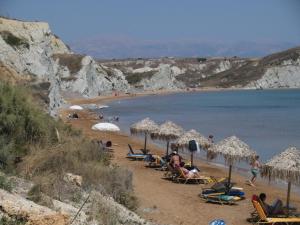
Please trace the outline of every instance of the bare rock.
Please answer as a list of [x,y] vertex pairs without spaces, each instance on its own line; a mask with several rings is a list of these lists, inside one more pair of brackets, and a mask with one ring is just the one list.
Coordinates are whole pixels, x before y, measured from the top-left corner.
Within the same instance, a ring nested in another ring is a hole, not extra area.
[[73,173],[67,173],[64,175],[64,179],[63,177],[64,181],[65,181],[69,183],[74,184],[81,187],[82,185],[82,176],[71,174]]
[[33,202],[23,198],[20,196],[15,194],[11,194],[5,191],[0,189],[0,207],[2,212],[10,216],[27,219],[25,220],[29,221],[25,225],[65,225],[69,224],[69,216],[65,214],[58,213],[46,207],[38,205]]

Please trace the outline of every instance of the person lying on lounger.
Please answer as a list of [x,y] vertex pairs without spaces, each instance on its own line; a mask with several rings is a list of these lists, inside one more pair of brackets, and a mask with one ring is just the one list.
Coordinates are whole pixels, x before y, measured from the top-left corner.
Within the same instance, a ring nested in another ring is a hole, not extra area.
[[263,208],[267,215],[275,215],[284,214],[283,209],[283,204],[281,200],[279,199],[278,199],[271,205],[270,205],[266,203],[266,199],[267,197],[265,193],[261,193],[259,196],[259,198]]
[[183,162],[180,163],[180,168],[183,172],[186,178],[197,178],[199,177],[199,173],[197,169],[195,169],[189,170],[184,167],[185,163]]
[[182,157],[176,152],[178,151],[173,151],[171,158],[169,164],[170,162],[170,164],[173,168],[177,168],[180,167],[180,164],[182,160]]

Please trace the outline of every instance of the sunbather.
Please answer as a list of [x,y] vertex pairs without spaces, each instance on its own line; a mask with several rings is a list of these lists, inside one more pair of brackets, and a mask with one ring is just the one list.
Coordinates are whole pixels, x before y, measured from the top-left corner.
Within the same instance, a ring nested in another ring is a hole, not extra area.
[[170,165],[174,168],[179,168],[180,166],[181,160],[182,162],[182,157],[176,152],[178,151],[173,151],[173,154],[170,161]]
[[261,193],[259,196],[259,198],[263,208],[267,215],[275,215],[284,214],[283,209],[283,204],[281,200],[279,199],[278,199],[271,205],[270,205],[266,203],[266,199],[267,197],[265,193]]
[[184,162],[182,162],[181,161],[180,166],[179,170],[180,168],[183,172],[186,178],[195,178],[199,177],[199,175],[198,170],[195,169],[189,170],[184,167],[184,164],[185,166]]
[[161,166],[161,167],[165,165],[166,163],[159,155],[155,155],[149,154],[145,157],[144,161],[149,162],[150,166],[152,164],[156,166]]

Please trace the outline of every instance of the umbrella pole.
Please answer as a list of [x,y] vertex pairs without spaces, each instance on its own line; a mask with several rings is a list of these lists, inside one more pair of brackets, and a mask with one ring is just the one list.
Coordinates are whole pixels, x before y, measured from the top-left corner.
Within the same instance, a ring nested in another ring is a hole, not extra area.
[[146,154],[146,150],[147,140],[147,133],[145,133],[145,137],[144,146],[144,150]]
[[191,166],[193,166],[193,152],[191,152]]
[[229,168],[229,174],[227,187],[226,190],[227,188],[226,193],[228,194],[230,189],[231,179],[232,166],[230,163]]
[[289,215],[289,209],[290,195],[291,185],[291,181],[289,181],[288,184],[287,199],[286,205],[287,209],[287,215]]
[[167,147],[166,156],[168,156],[169,148],[169,141],[167,141]]

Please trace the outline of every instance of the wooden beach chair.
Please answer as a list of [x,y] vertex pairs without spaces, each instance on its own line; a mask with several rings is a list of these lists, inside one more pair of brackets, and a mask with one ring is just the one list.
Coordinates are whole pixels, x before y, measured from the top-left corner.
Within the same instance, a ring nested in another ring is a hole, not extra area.
[[259,219],[255,224],[269,224],[273,225],[277,224],[296,225],[296,224],[300,225],[300,218],[298,217],[267,217],[267,216],[261,205],[258,201],[252,200],[253,205],[258,215]]
[[166,163],[166,171],[163,176],[164,179],[168,179],[174,181],[178,175],[179,175],[177,170],[172,167],[169,163]]
[[176,168],[178,174],[179,175],[175,177],[175,181],[179,182],[177,183],[181,183],[183,182],[185,184],[189,183],[204,184],[208,184],[210,179],[204,176],[198,175],[200,174],[195,174],[195,177],[189,178],[191,177],[186,176],[183,171],[182,168]]

